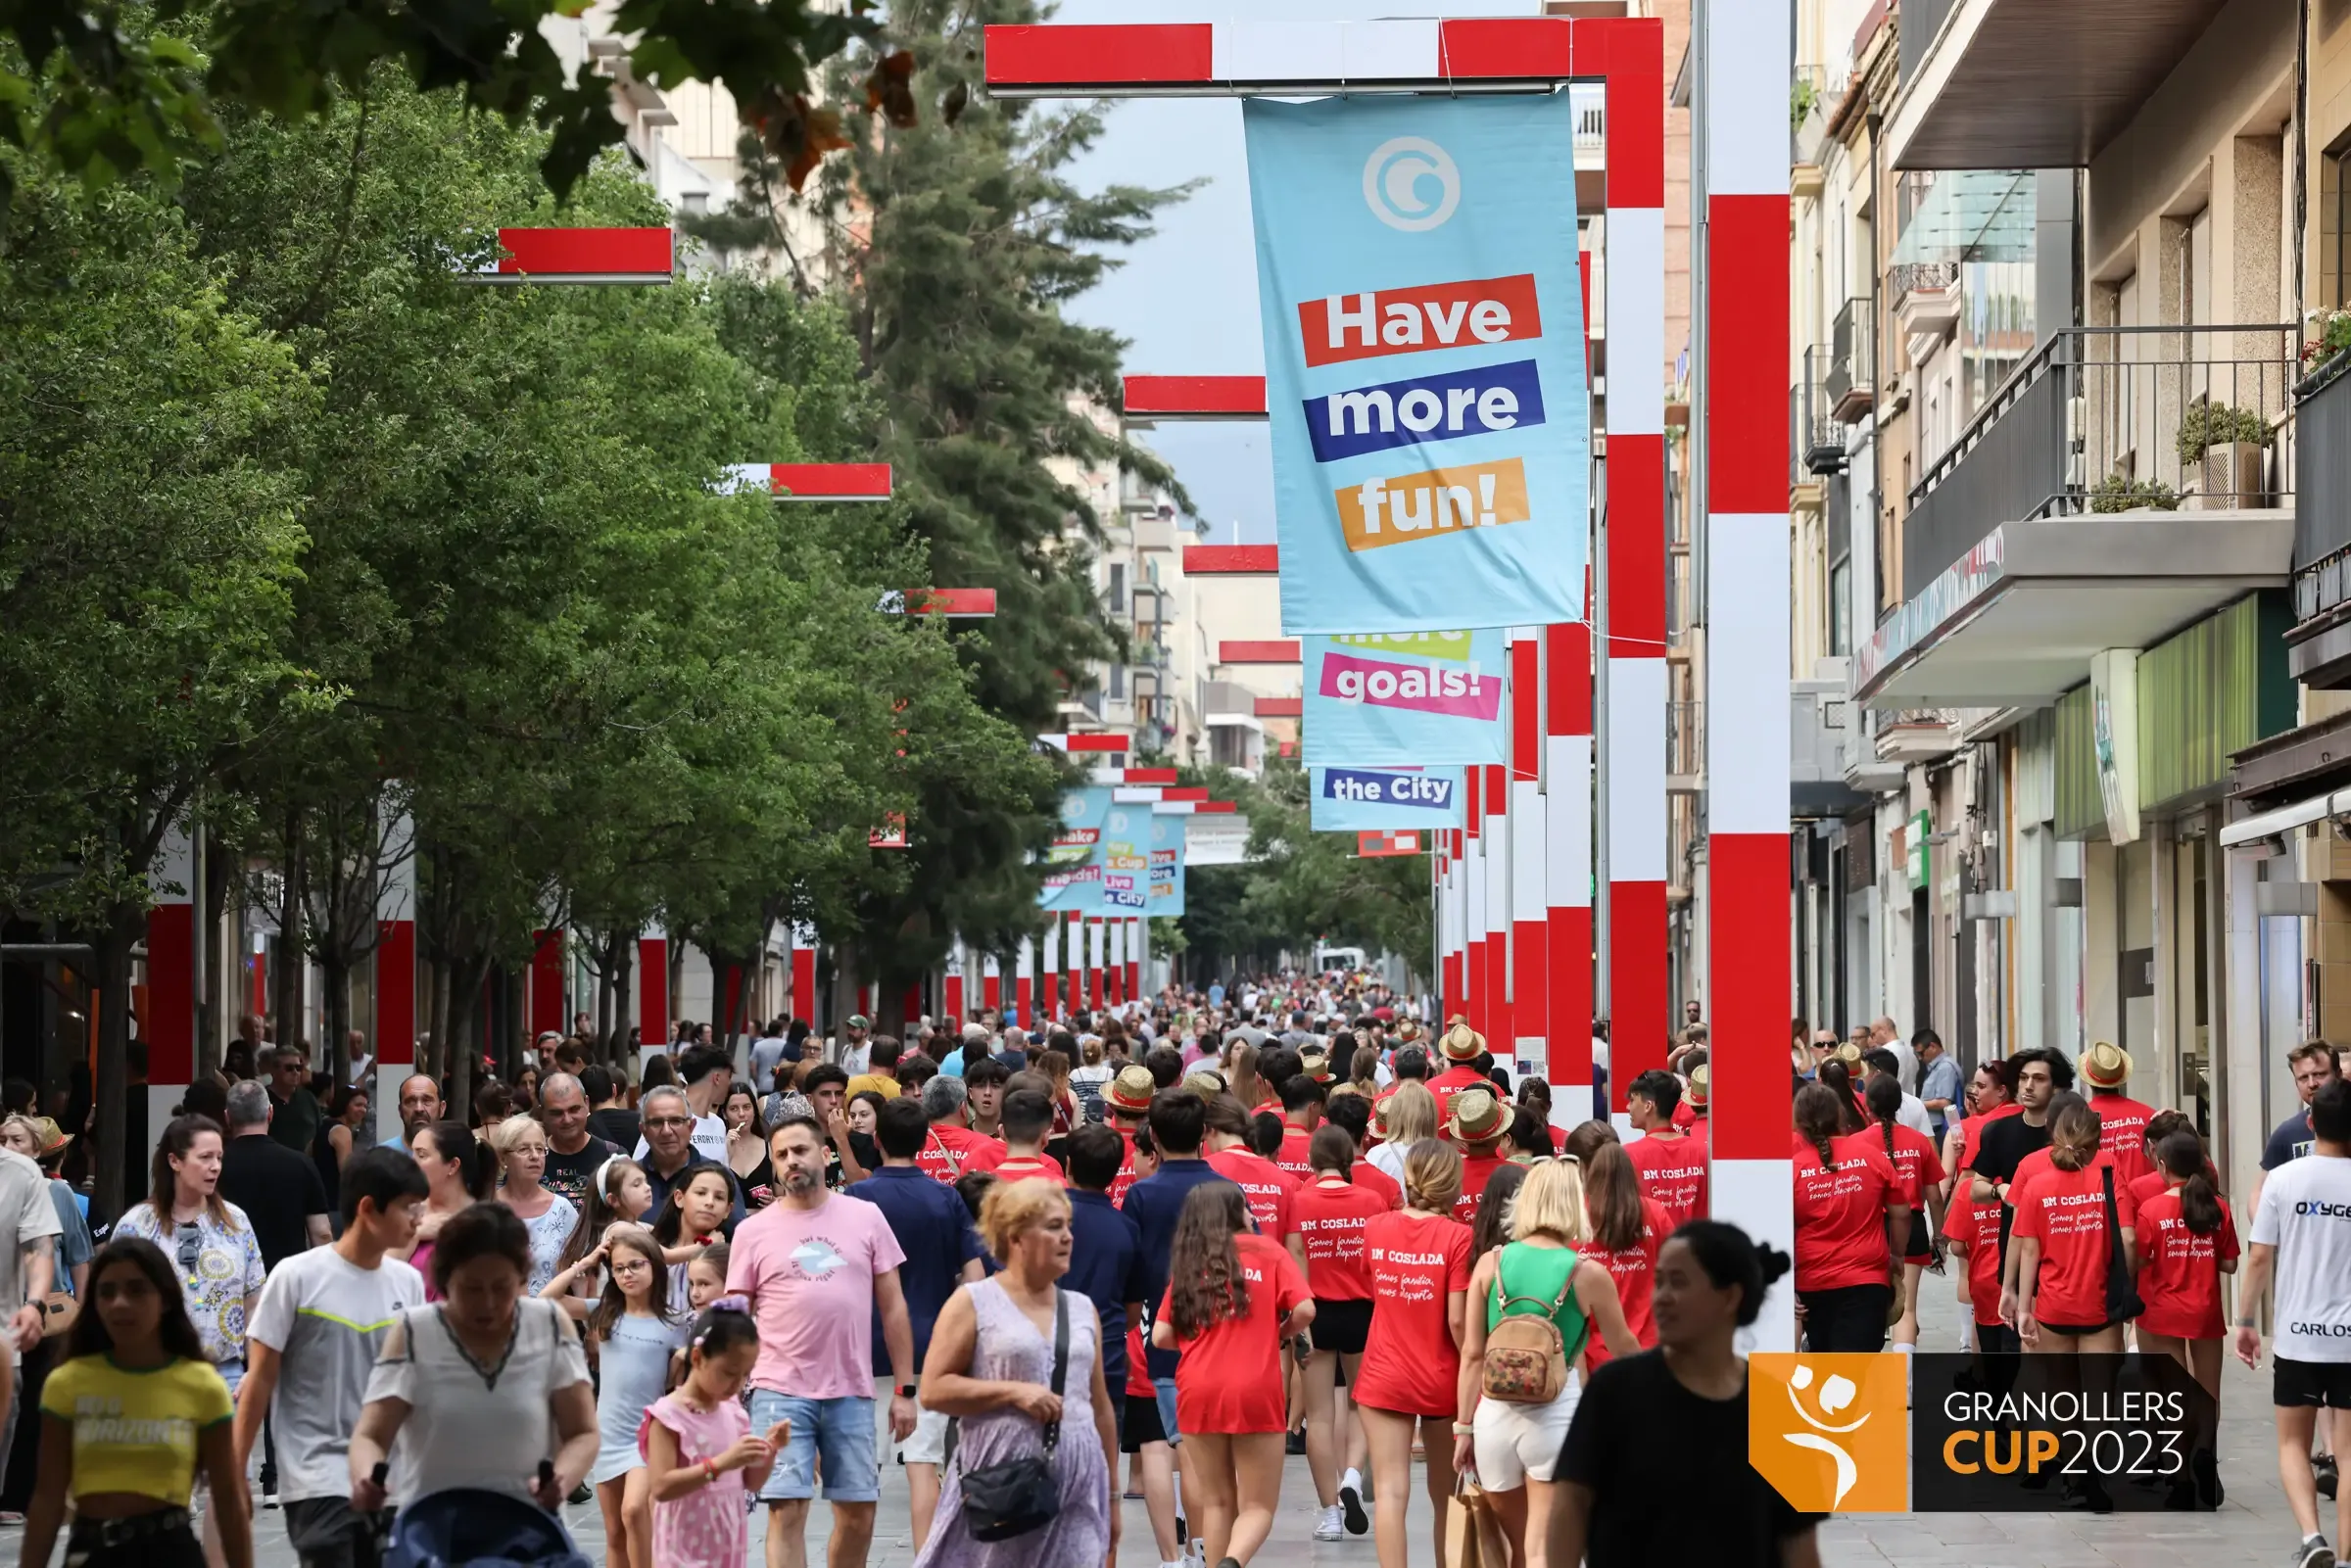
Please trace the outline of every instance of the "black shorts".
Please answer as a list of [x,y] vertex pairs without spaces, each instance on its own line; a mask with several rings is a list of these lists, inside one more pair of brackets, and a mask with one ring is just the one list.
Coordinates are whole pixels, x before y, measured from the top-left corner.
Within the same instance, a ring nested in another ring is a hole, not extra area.
[[1978,1323],[1975,1327],[1977,1348],[1980,1354],[2021,1354],[2022,1347],[2016,1329],[2003,1322]]
[[314,1498],[288,1502],[284,1506],[284,1519],[288,1540],[302,1568],[375,1568],[380,1561],[374,1521],[356,1513],[345,1498]]
[[2279,1407],[2325,1407],[2338,1410],[2351,1409],[2351,1362],[2303,1362],[2277,1355],[2274,1359],[2274,1404]]
[[1932,1261],[1933,1256],[1931,1232],[1924,1212],[1913,1212],[1903,1257],[1903,1262],[1924,1265]]
[[2041,1329],[2076,1337],[2098,1333],[2107,1328],[2121,1326],[2125,1320],[2118,1319],[2087,1324],[2062,1323],[2053,1320],[2041,1319],[2039,1324]]
[[1316,1304],[1316,1315],[1310,1329],[1313,1348],[1319,1352],[1334,1352],[1344,1355],[1360,1355],[1366,1348],[1374,1304],[1368,1299],[1343,1300],[1318,1300]]
[[1155,1395],[1130,1393],[1124,1398],[1120,1426],[1120,1451],[1130,1454],[1139,1452],[1144,1444],[1164,1443],[1166,1439]]

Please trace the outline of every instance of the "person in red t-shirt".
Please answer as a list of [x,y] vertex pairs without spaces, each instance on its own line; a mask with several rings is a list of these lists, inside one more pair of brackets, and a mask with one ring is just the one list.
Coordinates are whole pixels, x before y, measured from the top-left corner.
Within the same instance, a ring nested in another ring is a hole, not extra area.
[[1884,1347],[1896,1277],[1888,1242],[1889,1233],[1906,1235],[1909,1213],[1897,1175],[1875,1132],[1840,1134],[1844,1121],[1839,1090],[1815,1082],[1799,1090],[1794,1099],[1793,1171],[1795,1187],[1796,1283],[1807,1349],[1820,1353],[1873,1353]]
[[1974,1349],[1986,1354],[2015,1354],[2020,1348],[2013,1328],[1999,1317],[2000,1272],[1999,1223],[2002,1206],[1996,1199],[1979,1204],[1967,1192],[1956,1195],[1944,1216],[1943,1233],[1945,1240],[1966,1261],[1957,1287],[1960,1300],[1970,1310],[1975,1334]]
[[[2157,1151],[2165,1138],[2180,1130],[2194,1132],[2194,1123],[2183,1112],[2166,1109],[2157,1112],[2149,1120],[2145,1130],[2144,1147],[2149,1163],[2148,1172],[2134,1179],[2128,1184],[2135,1204],[2142,1210],[2147,1203],[2167,1190],[2171,1182],[2161,1165]],[[2205,1172],[2217,1193],[2221,1184],[2219,1172],[2206,1155]]]
[[1353,1450],[1352,1430],[1336,1398],[1337,1376],[1342,1366],[1351,1387],[1357,1382],[1372,1314],[1370,1279],[1365,1260],[1365,1233],[1369,1220],[1390,1212],[1381,1195],[1354,1182],[1355,1139],[1341,1126],[1328,1123],[1314,1132],[1310,1153],[1312,1179],[1292,1196],[1292,1222],[1305,1250],[1307,1281],[1317,1307],[1311,1350],[1303,1373],[1307,1456],[1321,1512],[1314,1537],[1332,1542],[1346,1534],[1363,1535],[1368,1526],[1361,1501],[1359,1465],[1351,1463],[1341,1472],[1341,1440]]
[[1248,1564],[1269,1536],[1279,1497],[1287,1407],[1279,1346],[1312,1325],[1316,1310],[1302,1271],[1282,1245],[1250,1230],[1249,1207],[1234,1185],[1211,1181],[1187,1195],[1173,1238],[1167,1294],[1151,1331],[1154,1347],[1183,1352],[1176,1375],[1177,1424],[1184,1437],[1194,1512],[1210,1562]]
[[1465,1021],[1456,1018],[1439,1043],[1445,1066],[1444,1070],[1427,1085],[1437,1101],[1441,1119],[1448,1114],[1452,1097],[1467,1089],[1482,1087],[1491,1090],[1492,1082],[1476,1064],[1488,1055],[1484,1037],[1469,1027]]
[[1120,1133],[1127,1146],[1120,1170],[1109,1192],[1114,1206],[1122,1206],[1127,1192],[1139,1177],[1136,1169],[1135,1143],[1137,1131],[1146,1131],[1150,1099],[1158,1085],[1149,1069],[1137,1064],[1122,1068],[1111,1081],[1103,1096],[1107,1123]]
[[[1155,1390],[1148,1372],[1143,1330],[1138,1320],[1128,1331],[1128,1368],[1124,1397],[1124,1414],[1120,1431],[1122,1451],[1132,1456],[1129,1487],[1142,1494],[1161,1563],[1180,1561],[1182,1550],[1176,1527],[1176,1459],[1162,1428]],[[1113,1492],[1118,1491],[1114,1471]]]
[[1903,1313],[1891,1332],[1895,1347],[1915,1347],[1919,1338],[1918,1298],[1923,1270],[1934,1259],[1933,1237],[1941,1228],[1943,1204],[1941,1194],[1944,1172],[1929,1136],[1897,1121],[1902,1095],[1898,1079],[1887,1073],[1873,1074],[1863,1093],[1885,1151],[1901,1181],[1902,1195],[1912,1213],[1906,1234],[1898,1237],[1903,1274]]
[[1310,1151],[1311,1141],[1322,1115],[1326,1091],[1320,1082],[1301,1071],[1279,1087],[1283,1132],[1278,1152],[1272,1157],[1279,1169],[1301,1183],[1311,1178]]
[[1503,1103],[1489,1087],[1463,1090],[1453,1097],[1445,1131],[1463,1155],[1463,1181],[1453,1217],[1472,1223],[1485,1187],[1496,1169],[1509,1163],[1502,1152],[1511,1127],[1513,1109]]
[[1643,1192],[1664,1208],[1675,1226],[1687,1219],[1707,1217],[1708,1162],[1705,1147],[1675,1128],[1672,1118],[1682,1096],[1682,1082],[1670,1072],[1655,1069],[1640,1072],[1626,1088],[1628,1120],[1644,1136],[1626,1143],[1625,1151],[1640,1175]]
[[2024,1108],[2015,1101],[2013,1069],[2005,1058],[1981,1062],[1965,1092],[1970,1114],[1947,1129],[1946,1140],[1950,1147],[1943,1162],[1956,1181],[1973,1171],[1985,1128],[2006,1117],[2020,1114]]
[[1033,1089],[1022,1088],[1004,1095],[1000,1116],[1004,1142],[990,1141],[974,1149],[963,1164],[963,1173],[987,1171],[1008,1182],[1041,1175],[1059,1183],[1067,1183],[1064,1167],[1042,1148],[1054,1123],[1054,1111],[1049,1097]]
[[1250,1149],[1251,1115],[1229,1094],[1209,1099],[1206,1109],[1205,1159],[1213,1169],[1242,1189],[1257,1231],[1278,1244],[1287,1244],[1302,1272],[1304,1267],[1304,1251],[1292,1235],[1290,1204],[1298,1183],[1271,1162]]
[[2118,1181],[2127,1185],[2154,1171],[2145,1150],[2145,1130],[2156,1110],[2123,1093],[2133,1069],[2129,1054],[2109,1042],[2099,1041],[2084,1052],[2078,1064],[2078,1074],[2087,1087],[2089,1108],[2101,1117],[2101,1149],[2112,1158]]
[[[1588,1122],[1571,1134],[1567,1153],[1576,1156],[1582,1166],[1589,1234],[1578,1250],[1586,1257],[1606,1264],[1615,1282],[1628,1329],[1644,1350],[1657,1343],[1653,1306],[1655,1262],[1663,1242],[1675,1227],[1662,1206],[1643,1194],[1635,1167],[1605,1122]],[[1610,1358],[1605,1342],[1593,1341],[1587,1354],[1589,1371]]]
[[[2123,1321],[2109,1317],[2106,1291],[2110,1254],[2117,1247],[2130,1258],[2135,1214],[2127,1187],[2115,1193],[2111,1164],[2102,1162],[2097,1116],[2083,1102],[2062,1105],[2050,1118],[2049,1164],[2011,1183],[2007,1200],[2012,1212],[2010,1246],[2016,1282],[2015,1326],[2027,1351],[2044,1354],[2118,1353],[2123,1349]],[[2119,1230],[2110,1229],[2106,1207],[2115,1203]]]
[[935,1076],[924,1088],[923,1105],[931,1125],[922,1150],[916,1157],[917,1166],[943,1184],[952,1185],[961,1177],[970,1159],[978,1152],[999,1148],[995,1140],[974,1131],[968,1124],[969,1112],[967,1092],[961,1079]]
[[2134,1233],[2139,1267],[2137,1286],[2145,1310],[2136,1321],[2139,1350],[2147,1354],[2169,1354],[2218,1400],[2225,1328],[2220,1298],[2220,1275],[2234,1272],[2240,1245],[2230,1207],[2217,1191],[2201,1138],[2188,1126],[2166,1135],[2157,1149],[2157,1172],[2167,1183],[2164,1191],[2137,1206]]
[[1325,1108],[1325,1124],[1339,1126],[1348,1133],[1357,1153],[1351,1168],[1351,1178],[1355,1184],[1374,1192],[1389,1210],[1402,1208],[1402,1185],[1368,1158],[1374,1143],[1370,1135],[1373,1104],[1366,1095],[1339,1093],[1332,1096]]
[[[1450,1145],[1431,1138],[1415,1144],[1405,1156],[1405,1208],[1368,1220],[1365,1238],[1374,1307],[1360,1373],[1350,1387],[1368,1441],[1376,1491],[1374,1533],[1379,1568],[1407,1568],[1406,1524],[1415,1429],[1427,1454],[1444,1454],[1451,1447],[1450,1423],[1458,1400],[1459,1348],[1465,1331],[1465,1296],[1474,1263],[1470,1227],[1452,1217],[1460,1189],[1462,1158]],[[1445,1464],[1426,1466],[1426,1491],[1436,1520],[1443,1521],[1453,1486]]]

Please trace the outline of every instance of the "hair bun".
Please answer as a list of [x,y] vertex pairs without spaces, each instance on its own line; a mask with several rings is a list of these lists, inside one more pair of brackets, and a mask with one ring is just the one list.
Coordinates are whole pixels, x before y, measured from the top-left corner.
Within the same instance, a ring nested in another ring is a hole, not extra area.
[[1755,1256],[1759,1271],[1766,1287],[1788,1274],[1794,1265],[1788,1254],[1766,1243],[1756,1243]]

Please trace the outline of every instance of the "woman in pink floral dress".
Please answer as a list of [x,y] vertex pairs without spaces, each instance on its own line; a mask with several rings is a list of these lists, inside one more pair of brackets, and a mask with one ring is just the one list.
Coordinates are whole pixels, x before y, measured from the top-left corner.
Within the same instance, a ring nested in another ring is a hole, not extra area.
[[779,1422],[764,1436],[753,1436],[740,1396],[757,1355],[758,1335],[744,1297],[722,1297],[696,1322],[690,1343],[688,1375],[679,1389],[655,1402],[647,1412],[638,1438],[652,1478],[653,1521],[650,1562],[664,1568],[744,1568],[748,1553],[747,1499],[762,1484],[789,1436],[790,1422]]

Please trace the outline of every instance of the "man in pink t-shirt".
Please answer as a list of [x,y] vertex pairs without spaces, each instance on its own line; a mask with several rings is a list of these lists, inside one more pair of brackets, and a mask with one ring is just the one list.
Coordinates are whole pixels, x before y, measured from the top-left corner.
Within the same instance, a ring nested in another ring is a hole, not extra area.
[[872,1325],[878,1313],[893,1375],[888,1430],[900,1442],[914,1430],[916,1411],[911,1325],[897,1271],[905,1257],[879,1207],[828,1192],[824,1184],[826,1142],[812,1117],[786,1117],[768,1134],[779,1198],[738,1227],[732,1246],[726,1289],[749,1299],[761,1345],[750,1378],[750,1412],[754,1430],[766,1431],[781,1419],[792,1422],[791,1437],[758,1496],[768,1506],[767,1568],[805,1561],[804,1532],[820,1457],[826,1500],[834,1506],[832,1568],[863,1568],[871,1541],[880,1485],[872,1393]]

